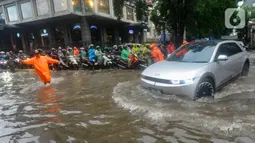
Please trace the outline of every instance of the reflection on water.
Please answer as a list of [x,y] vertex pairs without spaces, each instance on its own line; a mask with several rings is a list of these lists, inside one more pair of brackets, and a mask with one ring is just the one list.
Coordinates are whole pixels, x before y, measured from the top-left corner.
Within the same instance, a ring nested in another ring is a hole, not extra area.
[[59,103],[61,102],[60,98],[56,97],[56,93],[54,88],[53,85],[48,85],[50,86],[44,86],[40,87],[40,88],[36,94],[36,102],[40,104],[38,105],[42,107],[40,114],[47,115],[48,115],[47,117],[51,118],[46,121],[41,122],[43,123],[50,122],[59,122],[62,120],[57,118],[56,114],[60,113],[61,110],[60,107]]
[[167,142],[171,142],[175,143],[180,142],[196,143],[207,142],[255,142],[255,85],[254,81],[255,77],[255,71],[252,67],[250,76],[239,79],[232,83],[216,94],[216,100],[206,99],[202,99],[196,102],[185,99],[172,95],[157,95],[149,92],[140,87],[139,82],[139,73],[132,71],[98,71],[94,72],[86,71],[64,71],[53,73],[53,83],[49,86],[45,86],[38,81],[33,72],[19,72],[14,74],[6,73],[0,73],[0,142],[39,142],[43,143],[54,142],[83,142],[94,143],[117,142],[142,142],[146,143]]

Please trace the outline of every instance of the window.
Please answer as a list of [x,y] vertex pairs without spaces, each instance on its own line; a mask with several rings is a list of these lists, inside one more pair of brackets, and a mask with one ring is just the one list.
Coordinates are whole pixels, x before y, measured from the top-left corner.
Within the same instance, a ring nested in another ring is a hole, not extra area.
[[227,44],[221,44],[223,45],[219,45],[221,46],[219,47],[216,55],[215,60],[217,59],[219,55],[223,55],[230,56],[231,55],[231,51],[229,49],[229,45]]
[[132,20],[133,21],[134,20],[133,9],[129,7],[126,7],[126,12],[127,18],[128,20]]
[[5,19],[4,13],[2,12],[0,12],[0,19],[3,20]]
[[210,60],[215,49],[215,44],[206,44],[206,43],[204,44],[186,45],[183,46],[177,49],[167,60],[170,61],[184,62],[193,63],[208,63]]
[[37,13],[39,17],[40,16],[45,15],[49,13],[49,11],[48,0],[36,0]]
[[[6,19],[5,18],[2,8],[0,8],[0,20],[2,20]],[[2,22],[3,21],[1,21],[1,22]]]
[[81,0],[72,0],[72,4],[75,12],[82,12],[81,7]]
[[55,12],[58,12],[67,10],[67,0],[53,0],[54,2],[54,6]]
[[[117,14],[116,16],[114,9],[113,10],[114,16],[117,17],[119,16]],[[112,0],[112,5],[114,5],[115,1],[115,0]],[[116,0],[117,1],[119,0]]]
[[242,52],[242,51],[239,46],[234,43],[224,43],[226,44],[222,44],[219,48],[217,53],[215,59],[217,59],[219,55],[224,55],[228,56],[228,57],[239,53]]
[[18,20],[18,16],[17,9],[16,5],[12,5],[14,6],[7,7],[7,10],[9,21],[17,21]]
[[25,19],[33,17],[32,8],[31,3],[29,2],[24,2],[26,3],[22,3],[20,4],[21,8],[22,14],[23,19]]
[[92,0],[85,0],[85,11],[87,12],[91,12],[94,7],[94,1]]
[[229,43],[230,48],[232,55],[234,55],[242,52],[242,49],[235,43]]
[[109,0],[98,0],[98,11],[101,12],[109,14],[110,13],[109,6]]

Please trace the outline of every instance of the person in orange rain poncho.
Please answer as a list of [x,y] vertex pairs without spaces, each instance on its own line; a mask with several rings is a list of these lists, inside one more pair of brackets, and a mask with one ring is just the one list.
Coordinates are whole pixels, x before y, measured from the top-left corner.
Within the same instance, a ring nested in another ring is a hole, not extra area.
[[[187,54],[187,48],[184,48],[175,55],[177,56],[181,56],[185,54],[186,52]],[[181,46],[183,46],[189,44],[189,43],[190,42],[184,41]]]
[[79,51],[77,47],[74,47],[73,54],[74,56],[78,56],[79,55]]
[[164,60],[164,56],[158,47],[157,48],[155,44],[151,44],[150,46],[151,50],[151,55],[155,63],[158,62],[159,62]]
[[30,59],[21,61],[21,63],[29,65],[33,65],[34,69],[35,69],[35,73],[40,76],[40,79],[45,85],[51,82],[51,79],[50,70],[48,66],[48,64],[52,64],[57,63],[59,64],[59,61],[57,60],[55,60],[46,56],[41,56],[41,50],[35,50],[35,57],[34,57]]

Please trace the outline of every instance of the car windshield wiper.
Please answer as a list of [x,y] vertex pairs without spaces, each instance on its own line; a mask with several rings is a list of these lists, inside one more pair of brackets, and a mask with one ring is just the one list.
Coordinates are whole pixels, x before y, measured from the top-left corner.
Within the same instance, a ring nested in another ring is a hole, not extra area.
[[193,63],[207,63],[207,61],[178,61],[180,62]]
[[192,61],[192,63],[207,63],[207,61]]

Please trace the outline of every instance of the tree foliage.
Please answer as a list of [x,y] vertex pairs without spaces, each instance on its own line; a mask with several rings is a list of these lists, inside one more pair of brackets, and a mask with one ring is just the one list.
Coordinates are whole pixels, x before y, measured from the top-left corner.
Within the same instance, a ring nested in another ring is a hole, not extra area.
[[114,14],[117,18],[119,21],[123,16],[123,10],[124,4],[126,0],[113,0],[113,4]]
[[113,6],[115,17],[116,15],[119,20],[123,17],[123,8],[125,4],[125,3],[130,4],[128,5],[132,7],[135,8],[137,20],[140,21],[144,21],[148,15],[148,7],[145,1],[146,0],[113,0]]
[[206,37],[210,36],[219,37],[224,34],[225,28],[225,10],[228,8],[232,8],[236,6],[236,2],[232,0],[212,0],[208,1],[200,0],[196,0],[196,5],[192,14],[188,19],[189,23],[187,23],[187,31],[192,35],[196,37]]
[[155,0],[154,2],[155,6],[152,12],[151,19],[156,26],[161,25],[163,20],[166,23],[168,28],[172,31],[175,38],[177,45],[182,42],[183,38],[184,29],[187,28],[187,34],[199,37],[210,36],[219,36],[224,29],[224,15],[226,8],[235,7],[237,1],[233,0]]
[[255,8],[250,5],[244,4],[242,7],[245,11],[247,14],[247,18],[252,19],[254,19],[255,17]]
[[135,4],[136,10],[136,16],[138,21],[147,21],[148,13],[148,6],[145,1],[146,0],[137,0]]

